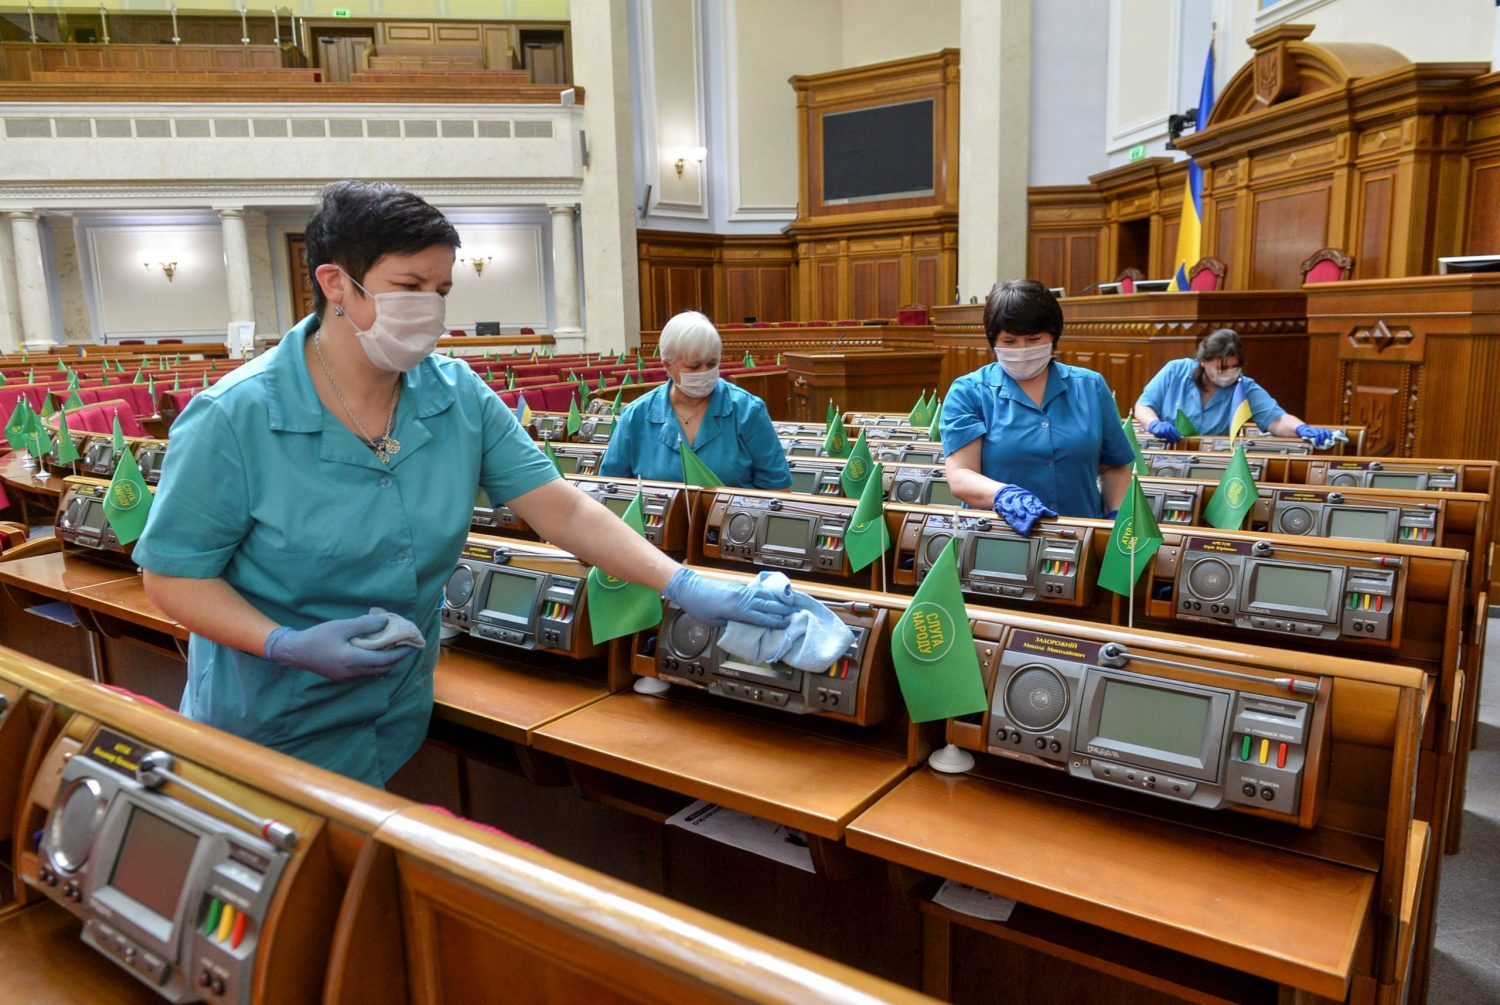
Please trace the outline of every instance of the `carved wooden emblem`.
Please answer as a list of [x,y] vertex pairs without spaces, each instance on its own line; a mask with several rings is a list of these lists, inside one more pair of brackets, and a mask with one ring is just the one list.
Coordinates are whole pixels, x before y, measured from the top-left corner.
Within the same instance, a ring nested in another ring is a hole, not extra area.
[[1373,348],[1378,354],[1393,346],[1406,346],[1414,340],[1414,334],[1408,329],[1392,331],[1383,320],[1378,320],[1370,328],[1354,330],[1350,336],[1350,343],[1354,348],[1368,349]]
[[1256,52],[1254,62],[1255,99],[1260,105],[1269,106],[1297,95],[1300,90],[1300,81],[1297,68],[1286,45],[1279,44]]

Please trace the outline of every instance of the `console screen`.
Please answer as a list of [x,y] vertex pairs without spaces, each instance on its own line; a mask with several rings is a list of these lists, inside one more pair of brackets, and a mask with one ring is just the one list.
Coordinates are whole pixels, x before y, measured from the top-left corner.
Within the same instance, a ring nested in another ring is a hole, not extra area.
[[1389,515],[1387,511],[1340,508],[1331,509],[1329,513],[1328,537],[1384,542],[1388,540]]
[[1030,542],[1006,538],[980,537],[976,543],[973,566],[975,571],[987,572],[1022,577],[1028,575],[1031,547]]
[[791,470],[792,483],[791,490],[800,493],[810,493],[814,491],[818,476],[817,471],[803,471]]
[[100,501],[90,498],[84,499],[79,521],[80,526],[86,529],[102,531],[106,522],[104,509]]
[[497,571],[491,574],[488,591],[483,610],[507,615],[513,618],[529,621],[541,580],[535,577],[503,571]]
[[1198,465],[1191,465],[1188,469],[1188,475],[1190,479],[1213,480],[1217,481],[1222,478],[1225,468],[1220,466]]
[[133,807],[109,881],[110,886],[165,919],[172,919],[198,843],[197,835],[139,807]]
[[1298,608],[1327,613],[1328,597],[1333,574],[1330,570],[1314,568],[1302,568],[1261,564],[1255,570],[1252,604],[1270,604],[1283,607]]
[[933,505],[958,506],[962,504],[953,493],[949,484],[944,480],[934,480],[931,484],[929,503]]
[[622,517],[633,500],[629,498],[605,497],[601,501],[609,510],[617,516]]
[[558,466],[562,474],[572,474],[577,473],[579,465],[579,457],[575,455],[571,455],[557,454],[556,457]]
[[808,543],[808,522],[802,519],[790,517],[768,516],[764,545],[788,549],[805,550]]
[[1371,472],[1369,483],[1371,487],[1397,489],[1422,490],[1423,473],[1419,472],[1396,473],[1390,472]]
[[812,457],[817,456],[817,448],[804,446],[795,446],[787,451],[786,456],[793,457]]
[[1109,679],[1105,681],[1097,732],[1100,738],[1194,758],[1201,756],[1205,730],[1211,708],[1211,699],[1204,696],[1175,692]]

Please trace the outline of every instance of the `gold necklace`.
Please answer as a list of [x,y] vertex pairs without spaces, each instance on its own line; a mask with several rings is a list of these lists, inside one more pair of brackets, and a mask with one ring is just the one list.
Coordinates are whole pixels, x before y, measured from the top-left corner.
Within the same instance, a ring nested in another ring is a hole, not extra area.
[[378,459],[383,463],[389,464],[389,455],[398,453],[401,448],[399,441],[392,436],[394,421],[400,393],[400,381],[399,376],[394,386],[386,431],[381,437],[370,437],[365,429],[343,396],[328,367],[321,351],[321,332],[316,332],[314,336],[314,349],[321,369],[338,401],[355,426],[360,439],[375,452]]

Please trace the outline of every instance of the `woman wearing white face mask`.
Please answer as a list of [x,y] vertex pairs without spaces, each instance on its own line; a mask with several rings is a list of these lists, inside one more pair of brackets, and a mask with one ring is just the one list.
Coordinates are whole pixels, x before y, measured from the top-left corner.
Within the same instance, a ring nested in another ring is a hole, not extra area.
[[954,381],[944,401],[941,426],[948,481],[955,495],[970,506],[993,510],[1022,534],[1028,533],[1037,518],[1047,515],[1099,517],[1117,509],[1129,484],[1129,467],[1134,455],[1117,416],[1110,390],[1099,373],[1057,362],[1053,355],[1064,324],[1057,298],[1039,281],[1027,279],[997,284],[988,296],[982,321],[997,361]]
[[1273,436],[1302,437],[1320,448],[1332,445],[1334,437],[1331,431],[1306,424],[1302,419],[1283,410],[1274,398],[1250,377],[1243,375],[1243,349],[1239,335],[1231,329],[1219,329],[1202,338],[1193,357],[1170,361],[1147,383],[1134,407],[1134,416],[1153,435],[1169,443],[1176,443],[1182,434],[1175,423],[1179,412],[1187,418],[1200,435],[1228,435],[1237,391],[1243,388],[1256,426]]
[[719,377],[722,342],[716,329],[706,316],[690,310],[668,320],[659,337],[659,352],[667,368],[669,382],[642,396],[625,409],[615,427],[599,470],[602,475],[680,481],[684,478],[679,442],[685,442],[727,486],[773,489],[788,488],[792,483],[789,467],[762,399]]
[[[343,181],[327,188],[305,237],[316,311],[286,334],[279,345],[196,397],[172,428],[172,449],[143,535],[134,553],[151,600],[192,631],[183,714],[371,784],[381,785],[415,752],[426,736],[438,653],[439,599],[468,533],[477,488],[508,504],[544,537],[613,575],[659,589],[700,620],[784,626],[793,608],[680,568],[592,499],[561,479],[506,407],[465,362],[430,354],[446,327],[443,297],[450,287],[458,234],[438,210],[398,186]],[[378,607],[407,619],[409,644],[389,645],[387,616],[367,613]]]

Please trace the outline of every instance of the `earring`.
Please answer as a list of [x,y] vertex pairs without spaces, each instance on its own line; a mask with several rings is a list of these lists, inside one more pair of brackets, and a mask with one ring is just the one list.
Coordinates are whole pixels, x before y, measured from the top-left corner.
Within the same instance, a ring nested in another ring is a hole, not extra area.
[[334,305],[334,315],[338,317],[344,317],[345,313],[341,305]]

